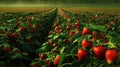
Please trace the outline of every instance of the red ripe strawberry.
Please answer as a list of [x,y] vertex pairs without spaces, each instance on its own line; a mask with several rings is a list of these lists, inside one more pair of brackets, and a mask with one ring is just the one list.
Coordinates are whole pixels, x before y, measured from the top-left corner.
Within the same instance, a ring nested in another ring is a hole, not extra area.
[[16,37],[20,37],[22,35],[20,33],[16,33],[15,35]]
[[26,41],[29,42],[31,41],[31,37],[26,37]]
[[75,26],[79,26],[79,21],[76,21]]
[[45,62],[47,65],[52,61],[49,60],[45,60]]
[[70,26],[67,26],[66,29],[68,31],[70,31]]
[[49,61],[48,67],[56,67],[52,61],[50,63]]
[[60,28],[61,27],[57,26],[56,25],[55,30],[60,30]]
[[88,47],[88,48],[92,47],[92,42],[88,41],[87,39],[83,39],[81,44],[82,44],[83,49],[84,47]]
[[25,27],[20,27],[20,31],[22,32],[26,30]]
[[75,32],[70,32],[69,35],[71,38],[73,36]]
[[9,52],[10,51],[10,47],[8,46],[6,47],[5,47],[2,49],[6,52]]
[[54,48],[59,46],[59,44],[55,43],[53,45]]
[[33,28],[31,23],[28,23],[28,26],[31,30]]
[[68,44],[69,43],[71,42],[71,39],[69,38],[65,40]]
[[47,34],[51,35],[53,33],[51,31]]
[[52,40],[50,40],[49,43],[52,47],[54,43],[54,41]]
[[16,53],[20,53],[20,50],[16,49],[18,50],[13,51]]
[[79,29],[75,32],[76,34],[81,33],[81,29],[80,31]]
[[40,67],[39,64],[34,64],[30,67]]
[[110,49],[106,51],[105,56],[108,64],[110,64],[116,61],[119,56],[118,52],[114,49]]
[[2,30],[0,30],[0,34],[4,34],[5,32]]
[[61,30],[56,30],[56,33],[59,34],[63,31]]
[[95,38],[94,36],[92,39],[93,42],[96,42],[97,40],[96,36]]
[[94,46],[93,48],[93,52],[98,59],[103,60],[105,57],[106,48],[103,46]]
[[14,34],[6,34],[7,37],[12,38],[14,37]]
[[16,23],[15,26],[16,29],[20,24],[21,23]]
[[88,27],[85,27],[82,32],[83,37],[84,36],[88,34],[92,34],[92,33]]
[[79,27],[81,26],[76,26],[77,29],[81,28]]
[[105,38],[106,38],[106,34],[102,34],[102,37]]
[[58,64],[60,60],[60,56],[58,55],[57,55],[54,60],[54,64],[57,65]]
[[75,28],[76,26],[77,25],[73,24],[72,27]]
[[88,52],[86,50],[78,49],[78,60],[83,60],[84,59],[88,56]]
[[96,32],[92,32],[92,37],[97,37],[98,35],[98,33]]
[[39,54],[41,55],[39,56],[41,60],[43,60],[48,56],[46,54],[42,53],[43,54]]
[[15,31],[13,30],[8,30],[12,33]]

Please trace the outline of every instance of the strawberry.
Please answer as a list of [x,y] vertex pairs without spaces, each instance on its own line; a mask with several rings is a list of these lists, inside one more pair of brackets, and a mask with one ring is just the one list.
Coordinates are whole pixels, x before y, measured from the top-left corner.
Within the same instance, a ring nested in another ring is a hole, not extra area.
[[42,53],[41,53],[39,57],[40,57],[41,60],[43,60],[48,56],[46,54]]
[[52,61],[49,60],[45,60],[45,62],[47,65]]
[[68,31],[70,31],[70,26],[67,26],[66,29]]
[[77,25],[73,24],[72,27],[75,28],[76,26]]
[[14,33],[14,30],[9,30],[9,32]]
[[78,60],[83,60],[84,59],[88,56],[88,52],[86,50],[78,49]]
[[52,61],[50,61],[48,65],[48,67],[56,67]]
[[30,67],[40,67],[39,64],[34,64]]
[[19,49],[15,48],[11,51],[14,53],[20,53],[21,51]]
[[31,37],[26,37],[26,41],[29,42],[31,41]]
[[59,44],[58,43],[54,43],[53,46],[54,48],[59,46]]
[[83,31],[82,32],[83,37],[84,36],[88,34],[92,34],[91,30],[87,27],[84,27]]
[[19,28],[21,32],[25,31],[27,29],[25,27],[21,27]]
[[14,34],[6,34],[6,36],[10,38],[14,38]]
[[75,26],[79,26],[80,22],[79,24],[79,21],[76,21]]
[[54,43],[54,41],[52,40],[50,40],[49,43],[52,47]]
[[88,41],[87,39],[83,39],[81,44],[82,44],[83,49],[84,47],[88,47],[88,48],[92,47],[92,42]]
[[52,33],[50,30],[48,34],[51,35]]
[[106,48],[103,46],[94,46],[93,48],[93,52],[98,59],[103,60],[105,57]]
[[60,27],[59,26],[55,26],[55,30],[60,30]]
[[33,28],[31,23],[29,23],[27,24],[30,29],[32,29]]
[[2,30],[0,30],[0,34],[4,34],[5,32]]
[[3,48],[4,52],[9,52],[10,51],[10,47],[8,46],[7,46]]
[[18,38],[22,35],[19,33],[17,33],[14,35]]
[[98,36],[98,32],[92,32],[92,37],[97,37]]
[[75,32],[70,32],[69,35],[71,38],[73,36]]
[[61,30],[56,30],[56,33],[59,34],[63,31]]
[[21,23],[16,23],[15,26],[16,29],[20,24]]
[[79,30],[76,30],[75,34],[76,32],[76,34],[81,33],[81,30],[77,29]]
[[60,60],[60,56],[58,55],[57,55],[54,60],[54,65],[57,65],[58,64]]
[[76,26],[77,29],[81,28],[79,27],[81,26]]
[[71,40],[72,39],[68,38],[64,40],[68,43],[72,42],[71,41]]
[[115,62],[119,56],[118,52],[114,49],[110,49],[106,51],[105,56],[108,64],[110,64]]

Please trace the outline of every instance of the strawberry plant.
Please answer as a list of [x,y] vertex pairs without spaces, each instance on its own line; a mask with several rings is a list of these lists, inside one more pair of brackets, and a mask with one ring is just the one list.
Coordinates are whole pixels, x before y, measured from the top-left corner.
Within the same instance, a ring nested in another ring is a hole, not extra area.
[[13,67],[17,66],[15,65],[20,65],[19,67],[70,67],[115,67],[120,66],[120,59],[119,55],[120,51],[120,28],[119,15],[112,15],[102,14],[96,13],[82,12],[78,14],[71,13],[62,9],[59,8],[51,12],[45,13],[47,14],[37,13],[1,13],[0,16],[1,25],[0,28],[0,64],[4,66],[9,65]]
[[[50,35],[48,35],[48,40],[44,42],[40,48],[36,50],[38,54],[39,53],[43,53],[47,54],[48,57],[45,59],[43,59],[48,61],[48,60],[50,61],[46,63],[48,64],[43,64],[47,62],[46,61],[40,65],[42,66],[46,66],[50,67],[48,63],[51,62],[50,65],[51,63],[53,67],[55,66],[60,67],[79,67],[100,66],[120,66],[119,63],[120,62],[119,59],[118,54],[119,56],[119,43],[120,45],[119,39],[119,35],[117,31],[110,29],[111,25],[108,30],[107,25],[108,24],[110,23],[106,21],[109,21],[111,17],[108,16],[104,14],[95,14],[89,13],[73,14],[67,11],[63,10],[63,13],[61,14],[58,13],[56,21],[53,25],[52,29],[51,27]],[[116,51],[118,52],[111,52],[114,53],[114,59],[111,55],[111,59],[107,60],[106,54],[107,50],[112,49],[110,48],[118,50]],[[107,62],[110,60],[111,60],[111,64]],[[57,57],[57,59],[56,60],[56,56],[59,56],[61,57]],[[40,59],[39,63],[42,61],[44,60],[41,60]],[[115,16],[112,17],[116,17],[116,14]]]

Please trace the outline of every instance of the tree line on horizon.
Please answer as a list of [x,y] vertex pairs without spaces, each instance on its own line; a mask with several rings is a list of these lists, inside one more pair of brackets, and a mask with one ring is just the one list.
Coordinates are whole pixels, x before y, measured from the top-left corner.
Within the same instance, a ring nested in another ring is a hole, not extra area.
[[11,3],[16,2],[20,3],[18,2],[29,3],[51,3],[56,4],[61,3],[59,4],[64,3],[62,4],[66,3],[64,4],[70,4],[68,3],[73,4],[86,3],[92,4],[97,3],[108,3],[106,4],[113,3],[120,3],[120,0],[0,0],[0,3]]

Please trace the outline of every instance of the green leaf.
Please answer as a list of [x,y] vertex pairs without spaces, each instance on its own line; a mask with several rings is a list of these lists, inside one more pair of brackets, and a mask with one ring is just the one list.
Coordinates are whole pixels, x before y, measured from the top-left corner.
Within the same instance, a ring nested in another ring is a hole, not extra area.
[[12,55],[11,58],[13,59],[20,58],[21,60],[22,56],[20,53],[16,53]]
[[61,39],[65,37],[65,33],[63,33],[55,35],[53,39],[55,40],[59,38],[61,38]]
[[100,25],[90,24],[88,25],[90,29],[95,31],[104,32],[104,33],[107,32],[107,26],[103,25]]
[[79,33],[76,34],[71,37],[72,42],[73,41],[82,35]]
[[65,49],[65,47],[62,47],[60,51],[60,53],[63,53]]
[[6,62],[0,62],[0,66],[3,67],[7,67],[5,63]]
[[45,42],[45,44],[44,42],[40,48],[36,50],[37,53],[41,53],[46,52],[51,50],[51,46],[47,43],[49,42]]
[[120,43],[120,35],[118,33],[110,31],[111,32],[108,32],[107,36],[110,37],[111,37],[111,42],[115,44],[116,44]]
[[78,48],[77,44],[76,46],[75,46],[71,49],[70,54],[77,54]]
[[77,42],[80,43],[81,43],[82,40],[86,38],[87,39],[89,37],[85,36],[80,36],[82,37],[76,38],[73,42],[73,44]]

